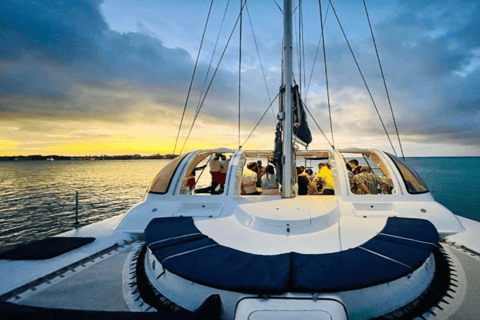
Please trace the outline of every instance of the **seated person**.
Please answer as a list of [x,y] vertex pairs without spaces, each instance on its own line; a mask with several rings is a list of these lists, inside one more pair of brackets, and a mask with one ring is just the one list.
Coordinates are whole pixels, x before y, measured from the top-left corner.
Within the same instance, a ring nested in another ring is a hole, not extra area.
[[265,171],[265,175],[262,176],[261,180],[262,194],[265,195],[278,195],[279,193],[279,186],[275,173],[274,168],[272,165],[268,165]]
[[323,189],[334,189],[334,181],[332,172],[330,168],[329,169],[329,164],[321,163],[319,165],[319,172],[318,172],[316,177],[321,179]]
[[241,194],[244,195],[257,195],[261,194],[257,191],[257,163],[255,162],[249,162],[247,165],[247,169],[245,170],[244,171],[241,182]]
[[311,181],[308,177],[307,175],[299,175],[298,178],[298,195],[317,195],[319,194],[316,183]]
[[360,173],[354,176],[354,181],[358,187],[356,193],[359,194],[378,194],[378,190],[380,185],[379,181],[375,174],[373,174],[371,169],[367,166],[360,167]]

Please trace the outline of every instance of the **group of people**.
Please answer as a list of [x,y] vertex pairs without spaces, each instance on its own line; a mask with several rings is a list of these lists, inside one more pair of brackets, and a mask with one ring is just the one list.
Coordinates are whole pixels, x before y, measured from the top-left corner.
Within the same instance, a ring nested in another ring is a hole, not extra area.
[[[224,189],[226,178],[229,162],[224,154],[220,153],[215,153],[211,158],[208,164],[212,180],[211,181],[211,185],[208,187],[194,190],[196,194],[200,193],[221,194],[224,192]],[[193,189],[195,186],[195,171],[199,170],[203,170],[207,165],[205,165],[200,167],[196,167],[192,172],[190,177],[189,184],[190,189]]]
[[247,165],[247,170],[244,170],[241,183],[241,195],[257,195],[261,194],[266,195],[279,195],[279,184],[276,178],[274,166],[270,165],[263,167],[261,159],[256,162],[249,162]]
[[350,184],[351,189],[352,193],[359,194],[374,194],[383,193],[390,194],[391,190],[389,186],[381,180],[378,176],[374,174],[369,166],[359,166],[359,162],[357,160],[353,159],[346,164],[348,172]]
[[[273,165],[262,166],[262,161],[249,162],[246,169],[243,174],[241,184],[241,195],[280,195],[280,186],[275,173],[275,169]],[[320,194],[329,195],[334,195],[334,182],[330,164],[326,163],[320,163],[318,172],[315,176],[312,170],[301,166],[296,168],[297,172],[297,179],[298,183],[294,186],[294,192],[299,195],[316,195]]]
[[[262,161],[257,161],[248,163],[242,177],[241,184],[241,195],[280,195],[280,186],[276,176],[274,166],[270,164],[264,167]],[[334,181],[330,163],[318,163],[318,171],[315,175],[311,169],[300,166],[296,168],[297,174],[297,183],[294,187],[294,192],[299,195],[334,195]],[[346,165],[350,183],[351,191],[356,194],[368,194],[391,193],[390,187],[374,174],[369,166],[360,166],[358,160],[352,159]],[[215,153],[208,163],[212,179],[211,186],[201,189],[196,190],[196,193],[204,193],[219,194],[223,193],[229,161],[223,153]],[[192,172],[193,180],[192,188],[194,185],[195,170],[199,170],[207,167],[206,166],[198,167]]]
[[326,195],[334,195],[334,181],[332,172],[331,167],[329,163],[318,163],[318,173],[314,176],[312,169],[307,169],[303,166],[297,167],[298,191],[298,195],[317,195],[321,194]]

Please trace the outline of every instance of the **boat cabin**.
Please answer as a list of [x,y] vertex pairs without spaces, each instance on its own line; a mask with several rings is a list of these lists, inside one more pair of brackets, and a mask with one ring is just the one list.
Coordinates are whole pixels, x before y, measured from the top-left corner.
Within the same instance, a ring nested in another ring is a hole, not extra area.
[[[410,168],[400,159],[392,155],[372,150],[347,149],[340,151],[298,151],[295,158],[296,170],[293,174],[295,178],[294,191],[297,196],[308,195],[368,196],[377,195],[421,194],[429,192],[428,187],[421,177]],[[225,149],[195,151],[178,157],[166,166],[156,177],[149,190],[150,194],[170,194],[196,196],[218,195],[235,196],[263,195],[276,196],[280,195],[280,178],[277,174],[278,169],[272,164],[273,152],[269,151],[237,151]],[[255,172],[259,178],[254,192],[246,192],[242,188],[242,180],[249,172]],[[254,171],[248,168],[249,162],[258,164]],[[309,184],[309,192],[304,191],[305,182]]]

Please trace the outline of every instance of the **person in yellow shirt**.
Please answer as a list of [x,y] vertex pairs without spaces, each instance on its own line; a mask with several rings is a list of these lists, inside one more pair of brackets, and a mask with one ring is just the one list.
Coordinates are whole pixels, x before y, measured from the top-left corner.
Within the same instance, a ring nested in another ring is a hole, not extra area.
[[332,172],[328,166],[324,163],[320,163],[318,167],[319,167],[319,171],[316,176],[317,180],[320,180],[322,184],[323,188],[323,190],[328,189],[334,189],[334,181]]

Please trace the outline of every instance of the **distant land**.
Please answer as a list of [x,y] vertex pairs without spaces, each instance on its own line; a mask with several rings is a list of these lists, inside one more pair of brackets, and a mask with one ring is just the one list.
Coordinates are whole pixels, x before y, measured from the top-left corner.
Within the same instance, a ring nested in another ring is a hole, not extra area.
[[142,156],[138,154],[132,155],[122,155],[110,156],[106,155],[96,156],[67,156],[49,155],[45,156],[41,155],[14,156],[4,156],[0,157],[0,161],[28,161],[32,160],[37,161],[60,161],[58,160],[67,161],[92,160],[134,160],[157,159],[172,159],[178,156],[174,154],[167,154],[163,155],[159,154],[148,156]]

